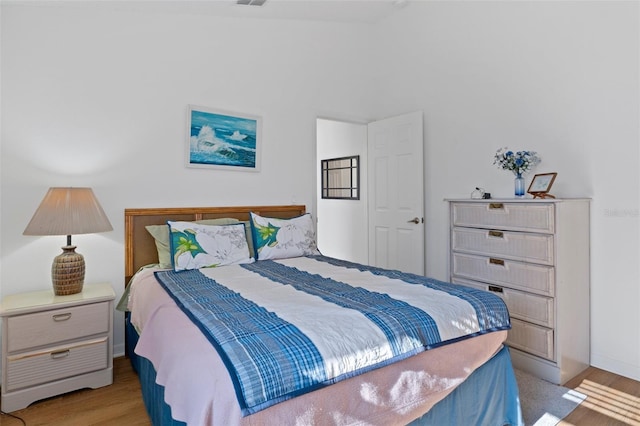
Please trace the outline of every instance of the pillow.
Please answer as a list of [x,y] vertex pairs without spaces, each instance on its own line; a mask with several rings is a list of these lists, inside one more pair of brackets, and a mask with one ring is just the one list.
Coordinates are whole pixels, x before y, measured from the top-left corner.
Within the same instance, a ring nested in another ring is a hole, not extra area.
[[[156,247],[158,254],[159,266],[162,268],[168,269],[172,268],[172,262],[170,250],[169,235],[169,226],[166,224],[162,225],[149,225],[145,227],[155,240]],[[206,219],[194,222],[197,223],[215,225],[224,225],[238,223],[239,220],[232,218],[220,218],[218,219]]]
[[314,225],[310,214],[307,214],[289,219],[282,219],[262,217],[252,212],[250,214],[250,221],[254,248],[257,260],[277,259],[320,254],[316,245]]
[[255,258],[256,254],[254,248],[252,235],[250,221],[243,221],[241,222],[245,225],[246,237],[249,249],[250,257]]
[[254,260],[250,257],[246,238],[245,227],[243,223],[224,225],[209,225],[192,222],[178,222],[168,221],[170,238],[170,246],[174,270],[178,271],[214,267],[235,264],[250,263]]

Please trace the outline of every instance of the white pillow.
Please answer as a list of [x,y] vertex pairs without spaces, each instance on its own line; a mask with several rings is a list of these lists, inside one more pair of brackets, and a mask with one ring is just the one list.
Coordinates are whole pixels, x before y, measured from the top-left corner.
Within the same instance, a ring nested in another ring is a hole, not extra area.
[[[172,258],[169,237],[169,226],[165,224],[163,225],[148,225],[145,227],[152,236],[156,245],[158,256],[159,266],[162,268],[168,269],[172,268]],[[241,222],[237,219],[233,218],[219,218],[217,219],[204,219],[195,222],[197,223],[211,225],[224,225]],[[250,235],[250,228],[247,221],[247,234]],[[251,243],[249,246],[250,251],[253,249]]]
[[251,212],[250,215],[250,222],[255,253],[257,260],[275,259],[297,257],[308,255],[316,255],[320,254],[317,248],[315,236],[315,231],[312,220],[311,215],[307,214],[289,219],[282,219],[263,217]]
[[174,270],[178,271],[254,262],[249,253],[244,224],[240,223],[227,225],[208,225],[192,222],[178,222],[168,221],[169,229],[171,258]]

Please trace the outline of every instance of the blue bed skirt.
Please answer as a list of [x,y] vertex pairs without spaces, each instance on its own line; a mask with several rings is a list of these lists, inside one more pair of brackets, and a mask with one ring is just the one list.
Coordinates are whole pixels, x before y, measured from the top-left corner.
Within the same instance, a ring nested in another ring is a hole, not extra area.
[[[508,348],[504,347],[494,357],[471,374],[468,379],[459,386],[449,395],[433,407],[428,413],[411,423],[411,426],[444,425],[502,426],[506,425],[523,426],[517,385]],[[145,358],[136,355],[133,350],[138,339],[137,333],[130,323],[128,312],[125,318],[126,346],[127,354],[140,380],[145,407],[154,426],[184,426],[186,423],[172,419],[170,407],[164,402],[164,387],[155,383],[156,373],[152,364]],[[491,392],[491,398],[486,397],[487,392]]]

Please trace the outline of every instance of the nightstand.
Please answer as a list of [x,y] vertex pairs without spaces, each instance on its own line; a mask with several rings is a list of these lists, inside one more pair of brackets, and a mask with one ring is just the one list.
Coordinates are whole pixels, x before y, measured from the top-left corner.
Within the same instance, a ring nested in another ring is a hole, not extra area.
[[83,388],[96,388],[112,384],[113,378],[113,306],[115,295],[110,283],[85,285],[81,293],[63,296],[55,296],[52,290],[24,293],[7,296],[0,305],[0,316],[2,320],[2,372],[1,411],[9,412],[25,408],[34,401]]

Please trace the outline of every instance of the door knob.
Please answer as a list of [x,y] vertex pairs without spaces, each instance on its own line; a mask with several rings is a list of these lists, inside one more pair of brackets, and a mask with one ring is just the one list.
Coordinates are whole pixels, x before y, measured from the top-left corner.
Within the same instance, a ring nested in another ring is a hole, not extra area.
[[413,219],[408,221],[407,223],[413,223],[418,224],[420,223],[420,219],[417,217],[416,217]]

